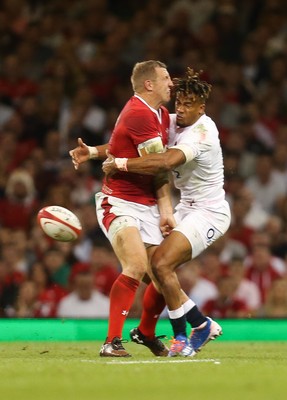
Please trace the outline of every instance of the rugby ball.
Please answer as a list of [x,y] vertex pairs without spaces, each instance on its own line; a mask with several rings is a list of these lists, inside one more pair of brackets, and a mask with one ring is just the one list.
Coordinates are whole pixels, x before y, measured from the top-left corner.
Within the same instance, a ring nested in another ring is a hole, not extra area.
[[77,216],[71,211],[63,207],[59,206],[46,206],[39,211],[37,216],[37,220],[39,224],[43,230],[47,235],[53,239],[58,241],[65,242],[73,241],[77,239],[81,233],[82,229],[81,224]]

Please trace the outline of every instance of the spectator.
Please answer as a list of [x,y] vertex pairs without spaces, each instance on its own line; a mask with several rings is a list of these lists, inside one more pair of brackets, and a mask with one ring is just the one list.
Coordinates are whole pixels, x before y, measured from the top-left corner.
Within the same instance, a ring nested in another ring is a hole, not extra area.
[[[282,247],[284,247],[286,238],[286,234],[284,231],[284,227],[282,219],[277,215],[272,215],[268,220],[264,227],[264,231],[268,234],[269,238],[272,255],[276,256],[283,259],[285,258],[284,251],[282,254]],[[286,254],[287,252],[287,248],[285,250]],[[287,269],[287,265],[286,263],[286,267]]]
[[79,210],[79,217],[83,228],[81,236],[75,245],[74,250],[74,254],[76,258],[80,261],[85,262],[90,262],[91,258],[91,253],[94,241],[101,240],[106,240],[105,236],[99,226],[95,209],[94,205],[90,202],[82,206]]
[[218,253],[221,263],[225,265],[229,265],[230,261],[234,258],[242,258],[244,259],[247,255],[247,248],[240,242],[236,240],[230,238],[229,231],[227,231],[217,242],[213,244],[213,249]]
[[237,62],[239,59],[239,54],[233,51],[234,48],[240,48],[242,43],[242,38],[239,29],[238,18],[239,16],[237,12],[235,4],[231,2],[222,2],[216,10],[215,17],[215,22],[218,32],[219,46],[218,51],[218,55],[220,59],[227,61],[233,61]]
[[214,299],[207,301],[202,307],[203,312],[212,317],[210,318],[244,318],[248,317],[248,313],[249,311],[246,303],[243,301],[235,298],[236,282],[234,278],[230,276],[221,276],[217,282],[218,292],[218,296]]
[[[237,128],[232,129],[229,133],[224,143],[224,154],[234,154],[238,159],[237,174],[238,172],[239,176],[245,179],[254,173],[256,157],[250,150],[247,146],[247,141],[244,135],[238,130],[239,122],[236,125]],[[226,176],[230,176],[227,171],[225,171]]]
[[260,202],[256,200],[254,195],[245,185],[241,191],[238,198],[245,202],[247,208],[246,213],[244,217],[244,224],[249,227],[255,230],[260,230],[264,228],[272,216],[265,210],[263,208]]
[[19,289],[20,289],[21,285],[25,280],[25,276],[20,272],[14,269],[12,265],[7,262],[0,259],[0,317],[13,317],[15,313],[15,305]]
[[109,242],[102,240],[104,241],[97,240],[93,245],[91,250],[90,263],[94,276],[95,284],[95,288],[108,297],[113,284],[119,275],[119,263],[115,255],[110,246]]
[[43,263],[45,267],[48,271],[54,283],[56,283],[64,288],[68,287],[70,271],[70,265],[68,264],[64,254],[60,249],[52,247],[46,251],[43,256]]
[[45,132],[42,131],[42,127],[40,111],[40,106],[37,95],[27,95],[20,100],[19,104],[17,109],[22,120],[23,124],[23,129],[19,138],[23,142],[30,142],[33,146],[38,145],[42,145],[43,141],[43,137]]
[[109,298],[98,291],[94,289],[94,285],[93,274],[89,266],[81,264],[73,271],[72,278],[73,289],[70,294],[64,297],[59,303],[57,313],[57,317],[68,318],[107,318],[109,314]]
[[0,152],[1,158],[1,162],[3,166],[3,170],[1,172],[6,174],[6,183],[8,179],[10,174],[17,168],[22,168],[24,163],[27,159],[33,152],[35,148],[34,143],[28,140],[26,141],[21,141],[20,138],[23,132],[23,122],[19,113],[13,113],[11,117],[5,125],[0,132],[0,140],[1,148]]
[[55,205],[61,206],[72,210],[74,209],[72,201],[70,197],[71,186],[70,182],[60,182],[56,181],[53,185],[50,184],[45,192],[43,193],[44,195],[45,202],[46,204]]
[[253,194],[249,188],[241,180],[233,192],[231,192],[232,196],[230,196],[229,201],[232,204],[237,202],[240,204],[234,206],[240,207],[234,211],[235,218],[237,215],[237,210],[241,215],[242,221],[244,226],[250,228],[254,231],[255,230],[259,230],[263,228],[271,217],[269,213],[264,210],[260,202],[256,200]]
[[232,277],[235,283],[235,287],[234,298],[242,301],[246,303],[246,306],[250,315],[256,315],[261,305],[262,305],[260,291],[257,284],[245,278],[245,267],[243,258],[238,257],[232,259],[229,264],[228,269],[228,275]]
[[[253,249],[255,249],[258,247],[265,247],[269,250],[270,256],[270,261],[273,267],[279,274],[284,275],[286,272],[286,265],[282,259],[273,255],[271,249],[272,251],[272,238],[271,233],[269,229],[267,224],[265,230],[255,232],[252,236],[251,241],[251,247],[252,251],[251,252],[246,258],[244,262],[246,266],[249,266],[252,261],[253,257],[252,256]],[[272,222],[272,218],[270,221]]]
[[3,63],[3,72],[1,77],[0,75],[0,94],[5,101],[9,105],[16,106],[18,101],[25,96],[30,95],[35,95],[38,91],[38,87],[37,83],[25,77],[23,73],[19,58],[16,54],[9,54],[4,58]]
[[39,318],[52,318],[56,317],[56,312],[59,301],[68,293],[66,289],[54,282],[49,272],[41,262],[37,261],[32,265],[28,278],[29,280],[34,283],[37,289],[37,296],[36,303],[34,306],[34,312],[33,316]]
[[18,169],[11,174],[7,182],[5,197],[0,200],[0,224],[9,228],[26,230],[28,232],[31,227],[31,219],[38,209],[39,205],[33,179],[28,172],[23,169]]
[[180,282],[182,288],[185,292],[197,305],[200,310],[207,301],[217,298],[218,290],[216,284],[210,280],[205,278],[201,274],[201,269],[200,262],[196,259],[183,265],[178,271],[179,282]]
[[15,306],[15,312],[14,317],[19,318],[31,318],[35,316],[35,311],[37,304],[37,288],[36,283],[32,281],[27,280],[22,283],[19,290]]
[[262,308],[258,314],[260,317],[269,318],[287,318],[287,282],[286,278],[280,278],[273,281],[268,291],[266,296],[266,300]]
[[[238,123],[238,127],[240,134],[244,137],[245,145],[245,149],[248,149],[249,152],[255,155],[257,155],[262,152],[266,151],[266,147],[264,143],[257,137],[254,125],[258,116],[258,108],[255,102],[251,102],[244,110],[242,115]],[[254,108],[256,111],[255,113]]]
[[259,155],[257,159],[256,166],[256,171],[255,175],[247,179],[246,184],[250,190],[256,200],[261,204],[263,208],[266,212],[270,213],[274,212],[275,206],[278,199],[283,198],[287,191],[285,179],[274,169],[272,161],[272,155],[267,153]]
[[247,225],[245,221],[246,216],[249,210],[249,205],[242,197],[237,196],[232,200],[231,211],[232,218],[231,219],[231,223],[228,234],[230,238],[239,242],[249,251],[251,247],[251,238],[255,230]]
[[[43,138],[42,148],[38,147],[36,151],[34,150],[30,158],[31,161],[37,169],[34,173],[35,173],[35,181],[39,195],[41,199],[47,197],[49,193],[52,197],[54,193],[58,190],[53,188],[60,184],[60,174],[64,166],[64,162],[60,154],[60,136],[58,131],[54,130],[49,130]],[[46,200],[52,202],[49,204],[58,204],[51,201],[57,201],[51,198],[51,199]]]
[[26,276],[32,263],[35,259],[35,255],[29,247],[28,239],[28,235],[26,231],[22,230],[17,230],[9,229],[9,233],[7,239],[2,242],[2,259],[10,265],[13,266],[13,270],[21,273]]
[[73,180],[73,188],[71,194],[71,198],[74,204],[78,206],[83,206],[83,209],[90,202],[96,192],[99,191],[101,183],[99,179],[95,176],[94,171],[94,167],[91,163],[87,163],[83,164],[76,177],[74,175],[74,170],[71,171],[71,176]]
[[286,272],[286,266],[284,262],[280,259],[276,257],[272,256],[270,245],[269,237],[264,233],[256,233],[253,237],[252,242],[252,246],[251,255],[247,257],[245,261],[246,269],[246,278],[250,280],[256,284],[259,288],[261,297],[261,302],[264,303],[266,299],[267,294],[271,286],[273,281],[282,277]]
[[199,258],[201,270],[201,276],[210,281],[214,283],[217,283],[217,281],[221,276],[225,274],[226,265],[223,264],[220,259],[216,246],[211,246],[211,247],[207,249],[201,254]]
[[105,127],[106,117],[105,111],[100,107],[95,105],[92,93],[89,87],[82,86],[78,90],[74,97],[71,105],[66,107],[62,112],[60,118],[61,145],[61,149],[63,153],[67,152],[71,148],[75,147],[77,137],[82,137],[85,142],[89,144],[96,144],[94,145],[102,144],[102,133]]

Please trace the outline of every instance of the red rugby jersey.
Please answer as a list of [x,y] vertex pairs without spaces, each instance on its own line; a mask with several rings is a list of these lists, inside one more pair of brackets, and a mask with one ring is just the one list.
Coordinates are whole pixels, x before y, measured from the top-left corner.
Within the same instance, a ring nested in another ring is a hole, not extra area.
[[[150,139],[160,136],[164,147],[168,144],[169,115],[168,111],[165,107],[161,107],[158,113],[137,97],[133,96],[126,104],[119,116],[112,134],[109,144],[109,151],[116,157],[121,157],[134,158],[139,156],[138,149],[138,145]],[[149,175],[142,175],[133,173],[119,172],[111,177],[108,182],[104,179],[102,190],[103,193],[126,200],[147,205],[151,205],[156,203],[156,194],[153,185],[153,181],[154,177]]]

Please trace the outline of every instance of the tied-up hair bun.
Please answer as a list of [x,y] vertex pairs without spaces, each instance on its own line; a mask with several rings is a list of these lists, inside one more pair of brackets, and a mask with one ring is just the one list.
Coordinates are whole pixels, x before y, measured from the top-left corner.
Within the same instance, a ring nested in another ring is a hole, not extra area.
[[200,79],[200,75],[201,75],[203,71],[195,72],[192,68],[188,67],[184,78],[174,78],[173,81],[174,86],[173,89],[175,93],[181,92],[187,95],[193,95],[197,98],[199,98],[205,102],[208,98],[211,91],[212,85]]

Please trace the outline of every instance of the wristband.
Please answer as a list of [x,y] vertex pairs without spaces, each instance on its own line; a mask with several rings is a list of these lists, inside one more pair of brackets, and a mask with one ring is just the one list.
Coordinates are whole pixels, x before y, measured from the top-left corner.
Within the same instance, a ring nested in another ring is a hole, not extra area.
[[121,171],[125,171],[126,172],[128,171],[127,166],[127,164],[128,158],[115,158],[114,161],[117,168],[118,169]]
[[98,152],[99,154],[97,147],[93,146],[87,146],[89,153],[89,157],[90,159],[94,159],[98,158]]

